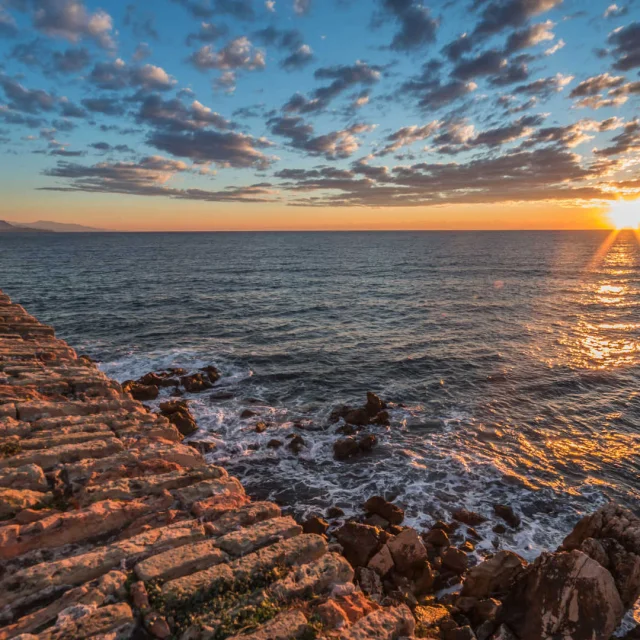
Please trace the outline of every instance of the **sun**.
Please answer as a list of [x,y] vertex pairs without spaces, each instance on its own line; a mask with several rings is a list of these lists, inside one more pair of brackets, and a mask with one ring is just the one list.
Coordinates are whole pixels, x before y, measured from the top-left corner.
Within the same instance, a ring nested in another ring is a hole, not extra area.
[[640,200],[631,201],[619,200],[611,203],[608,215],[609,219],[616,229],[637,229],[640,225]]

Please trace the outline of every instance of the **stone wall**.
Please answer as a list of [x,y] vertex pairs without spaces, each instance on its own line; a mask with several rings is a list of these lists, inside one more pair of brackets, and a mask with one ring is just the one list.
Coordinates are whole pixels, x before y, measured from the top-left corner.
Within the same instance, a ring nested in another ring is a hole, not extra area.
[[[183,436],[167,418],[150,412],[97,369],[88,357],[80,357],[63,341],[0,291],[0,638],[61,640],[81,638],[229,638],[275,639],[327,637],[354,638],[396,638],[413,635],[414,618],[406,605],[382,608],[353,585],[353,569],[345,558],[330,549],[325,535],[307,534],[274,503],[250,501],[240,482],[220,467],[208,465],[197,450],[182,443]],[[324,629],[327,609],[338,617],[332,632]]]

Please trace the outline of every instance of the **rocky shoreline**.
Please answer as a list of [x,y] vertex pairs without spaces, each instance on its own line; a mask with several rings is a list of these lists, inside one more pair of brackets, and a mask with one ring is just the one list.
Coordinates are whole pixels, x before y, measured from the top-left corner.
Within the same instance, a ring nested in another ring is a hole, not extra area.
[[[404,511],[381,496],[372,496],[362,507],[362,517],[346,521],[337,507],[300,523],[283,514],[278,504],[252,501],[238,480],[221,467],[205,463],[208,443],[184,443],[198,428],[187,402],[179,396],[161,403],[157,413],[141,403],[158,399],[162,387],[172,387],[174,396],[210,390],[221,375],[213,366],[194,372],[176,369],[153,373],[121,385],[103,375],[89,358],[78,355],[21,307],[0,294],[0,639],[151,638],[282,640],[292,638],[440,638],[444,640],[531,640],[551,638],[596,640],[610,638],[640,594],[640,519],[614,503],[579,522],[557,551],[543,554],[531,564],[508,550],[481,558],[474,552],[479,535],[474,528],[488,516],[459,509],[451,522],[438,522],[424,532],[403,526]],[[340,430],[333,451],[337,461],[368,454],[377,442],[366,426],[389,423],[384,401],[370,393],[363,408],[340,407],[331,415]],[[520,526],[518,514],[508,505],[495,505],[496,529]],[[287,446],[294,452],[305,446],[303,437],[294,435],[287,443],[273,438],[268,446]],[[257,421],[254,429],[265,431],[270,425]],[[626,638],[640,637],[636,628]]]

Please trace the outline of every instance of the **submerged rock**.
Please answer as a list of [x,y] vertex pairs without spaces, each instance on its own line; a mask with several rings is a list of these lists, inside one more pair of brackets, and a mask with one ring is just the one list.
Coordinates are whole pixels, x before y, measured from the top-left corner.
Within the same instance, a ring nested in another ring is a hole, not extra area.
[[375,514],[385,519],[389,523],[397,525],[401,524],[404,519],[404,511],[400,508],[384,499],[380,496],[374,496],[368,500],[364,505],[364,508],[367,513]]
[[502,504],[495,504],[493,507],[495,514],[506,522],[510,527],[514,528],[518,528],[521,524],[521,520],[520,516],[516,514],[511,506]]
[[452,513],[452,517],[459,522],[474,527],[487,522],[488,518],[478,513],[461,508],[456,510]]
[[209,376],[202,373],[195,373],[193,374],[187,375],[180,378],[180,382],[186,391],[190,393],[199,393],[208,389],[212,388],[213,385],[209,378]]
[[143,401],[155,400],[159,394],[159,390],[158,386],[152,385],[145,385],[135,381],[128,380],[123,383],[122,386],[123,391],[130,393],[134,400]]

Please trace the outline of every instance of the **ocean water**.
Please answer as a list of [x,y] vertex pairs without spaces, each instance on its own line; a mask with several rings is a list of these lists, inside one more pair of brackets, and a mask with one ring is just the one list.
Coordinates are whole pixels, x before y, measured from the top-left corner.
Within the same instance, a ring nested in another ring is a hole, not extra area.
[[[485,538],[480,547],[514,549],[529,558],[558,544],[579,517],[613,498],[638,511],[640,489],[640,237],[631,232],[407,233],[300,233],[0,235],[0,287],[80,351],[98,359],[103,370],[120,381],[171,365],[192,368],[214,363],[224,375],[213,391],[189,397],[202,430],[196,437],[217,442],[218,450],[209,456],[239,476],[253,495],[294,507],[298,515],[320,513],[333,504],[353,515],[370,495],[382,494],[405,507],[410,525],[427,526],[461,506],[491,515],[493,503],[508,503],[523,516],[521,529],[496,537],[491,522],[478,528]],[[350,462],[336,462],[331,452],[338,425],[327,425],[328,412],[339,403],[362,404],[369,389],[391,402],[392,426],[371,428],[381,442],[372,454]],[[271,438],[284,440],[294,432],[303,436],[306,446],[300,454],[265,447]],[[258,419],[273,423],[263,435],[254,431]],[[248,407],[259,415],[243,421],[239,414]]]

